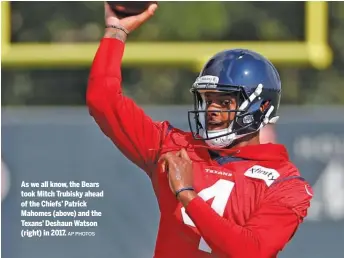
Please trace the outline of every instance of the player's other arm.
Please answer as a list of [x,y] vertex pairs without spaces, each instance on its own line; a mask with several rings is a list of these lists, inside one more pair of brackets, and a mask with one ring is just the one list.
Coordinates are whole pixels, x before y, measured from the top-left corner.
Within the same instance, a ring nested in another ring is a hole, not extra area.
[[307,210],[310,205],[311,196],[309,194],[310,190],[306,191],[305,186],[311,189],[306,182],[295,179],[288,182],[284,182],[269,189],[269,193],[259,209],[256,211],[245,225],[238,225],[231,219],[225,219],[220,216],[206,203],[199,197],[194,198],[186,207],[186,211],[198,229],[201,235],[212,249],[216,252],[217,250],[231,257],[249,258],[253,257],[260,258],[265,258],[276,257],[278,252],[283,249],[294,234],[306,215]]
[[[107,28],[104,37],[101,41],[93,61],[89,78],[86,99],[89,111],[105,135],[108,136],[124,155],[141,168],[148,172],[150,167],[155,161],[166,125],[162,123],[154,123],[151,118],[145,114],[143,110],[136,105],[134,101],[123,95],[121,87],[122,80],[121,73],[121,64],[125,46],[126,34],[123,30],[115,28]],[[106,4],[105,9],[107,25],[111,24],[121,28],[125,28],[131,31],[145,21],[149,16],[132,17],[124,18],[123,21],[116,18]]]

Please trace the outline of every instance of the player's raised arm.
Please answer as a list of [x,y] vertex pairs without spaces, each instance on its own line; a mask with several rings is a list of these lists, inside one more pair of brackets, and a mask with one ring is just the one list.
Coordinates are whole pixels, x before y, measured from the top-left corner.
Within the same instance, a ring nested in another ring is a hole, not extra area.
[[149,174],[154,163],[165,131],[165,124],[153,122],[135,102],[122,94],[121,83],[121,64],[124,51],[127,34],[134,30],[151,17],[157,7],[155,4],[150,6],[146,11],[138,15],[120,19],[117,18],[105,1],[105,15],[106,29],[104,37],[101,41],[98,49],[92,64],[88,85],[87,94],[87,105],[91,114],[100,128],[113,142],[125,156]]

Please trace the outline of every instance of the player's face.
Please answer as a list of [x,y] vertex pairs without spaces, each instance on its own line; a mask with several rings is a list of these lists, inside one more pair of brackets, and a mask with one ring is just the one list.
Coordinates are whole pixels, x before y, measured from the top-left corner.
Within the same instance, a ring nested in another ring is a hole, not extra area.
[[234,120],[235,116],[235,112],[223,112],[229,110],[235,110],[237,107],[237,100],[235,95],[229,93],[211,92],[206,92],[205,95],[206,106],[206,110],[208,111],[206,116],[207,128],[210,131],[215,130],[219,130],[224,129],[229,127],[230,123]]

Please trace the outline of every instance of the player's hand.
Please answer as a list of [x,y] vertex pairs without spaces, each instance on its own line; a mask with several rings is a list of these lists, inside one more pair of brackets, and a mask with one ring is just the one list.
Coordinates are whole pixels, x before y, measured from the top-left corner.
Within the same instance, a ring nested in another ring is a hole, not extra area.
[[145,22],[154,15],[154,13],[157,8],[157,4],[151,4],[147,9],[147,10],[140,14],[135,16],[131,16],[120,19],[116,17],[116,16],[107,2],[105,0],[104,4],[105,14],[105,23],[106,25],[110,25],[119,26],[124,28],[129,32],[131,32],[137,28]]
[[185,149],[183,149],[175,154],[171,153],[167,153],[163,155],[160,159],[162,162],[163,169],[167,174],[171,191],[175,194],[179,190],[185,187],[193,187],[193,173],[192,162],[189,157]]

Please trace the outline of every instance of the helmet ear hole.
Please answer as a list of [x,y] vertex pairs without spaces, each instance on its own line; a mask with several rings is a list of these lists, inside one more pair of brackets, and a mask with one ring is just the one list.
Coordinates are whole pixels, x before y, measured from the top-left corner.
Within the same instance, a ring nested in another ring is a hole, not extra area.
[[268,109],[270,106],[271,101],[270,100],[266,100],[264,101],[263,101],[260,107],[260,110],[263,114],[267,109],[268,111]]

